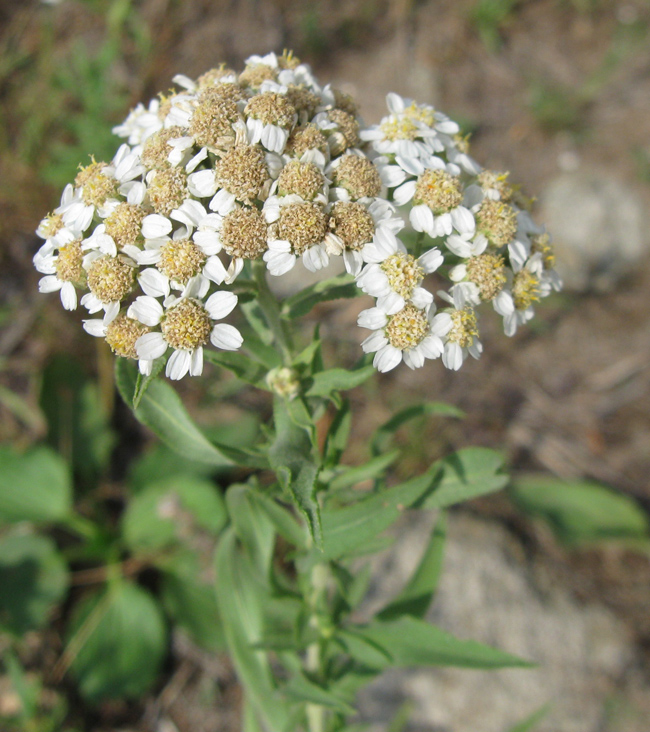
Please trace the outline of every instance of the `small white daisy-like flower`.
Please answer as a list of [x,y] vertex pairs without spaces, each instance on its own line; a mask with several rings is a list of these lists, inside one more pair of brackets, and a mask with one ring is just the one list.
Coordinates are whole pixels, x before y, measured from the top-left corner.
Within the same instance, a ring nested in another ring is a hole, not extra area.
[[119,312],[121,302],[131,294],[135,285],[136,263],[128,257],[124,255],[113,256],[94,250],[83,256],[83,266],[86,271],[86,282],[90,291],[82,297],[81,304],[92,314],[104,310],[106,323],[111,322]]
[[278,199],[262,210],[269,225],[269,234],[268,249],[262,256],[271,275],[278,276],[284,274],[293,268],[298,257],[302,257],[303,264],[308,270],[315,272],[328,265],[329,259],[326,242],[328,231],[328,217],[323,206],[317,203],[305,201],[297,196],[288,196]]
[[246,105],[244,112],[247,116],[246,121],[249,143],[254,144],[259,142],[268,150],[279,154],[283,152],[289,136],[289,131],[298,118],[295,109],[285,94],[269,91],[251,97]]
[[58,242],[55,250],[43,252],[43,247],[34,258],[34,264],[37,270],[46,276],[39,281],[39,291],[44,293],[55,292],[59,291],[63,307],[67,310],[74,310],[77,306],[77,297],[76,288],[85,285],[86,274],[83,268],[83,252],[80,239],[71,239],[65,243]]
[[129,113],[126,119],[122,124],[118,125],[113,128],[113,133],[123,138],[128,138],[127,140],[130,145],[139,145],[151,135],[163,128],[163,121],[159,115],[160,107],[160,100],[156,98],[150,101],[147,107],[140,103],[133,109]]
[[378,307],[390,315],[403,309],[408,302],[421,309],[431,304],[434,296],[421,286],[424,276],[433,272],[443,263],[444,259],[439,249],[433,248],[416,258],[409,254],[401,241],[395,237],[368,245],[364,249],[365,257],[370,263],[365,266],[357,277],[357,285],[366,293],[376,298]]
[[194,297],[182,297],[166,310],[154,297],[139,296],[126,312],[129,317],[152,328],[160,325],[160,331],[147,332],[136,340],[135,347],[139,360],[152,361],[164,355],[169,348],[174,349],[166,365],[166,376],[177,381],[188,373],[193,376],[202,374],[203,364],[203,347],[209,342],[216,347],[225,350],[238,350],[243,342],[241,334],[234,326],[223,323],[214,323],[230,314],[237,304],[237,296],[230,292],[216,291],[204,302]]
[[150,331],[149,327],[128,316],[123,312],[109,323],[102,319],[91,319],[82,321],[84,330],[94,337],[104,337],[113,353],[120,357],[138,360],[140,372],[145,375],[151,372],[153,360],[138,359],[135,343],[139,337]]
[[434,319],[434,325],[443,338],[444,344],[444,350],[442,356],[444,366],[451,370],[459,370],[468,354],[477,360],[480,356],[484,347],[478,339],[479,332],[476,314],[473,306],[463,301],[462,295],[458,290],[449,294],[439,290],[438,295],[451,304],[454,308],[438,313]]
[[383,309],[375,307],[362,311],[358,318],[357,325],[375,331],[361,343],[365,353],[375,353],[373,364],[380,372],[386,372],[393,369],[403,361],[411,370],[423,366],[425,359],[435,359],[443,353],[443,344],[437,323],[434,317],[435,306],[428,306],[424,309],[420,309],[408,303],[403,309],[393,314],[386,314]]
[[404,226],[403,220],[395,215],[395,209],[390,203],[382,199],[376,199],[370,203],[338,201],[329,206],[329,230],[325,242],[329,255],[342,255],[347,272],[355,276],[359,274],[364,263],[381,261],[397,251],[396,235]]

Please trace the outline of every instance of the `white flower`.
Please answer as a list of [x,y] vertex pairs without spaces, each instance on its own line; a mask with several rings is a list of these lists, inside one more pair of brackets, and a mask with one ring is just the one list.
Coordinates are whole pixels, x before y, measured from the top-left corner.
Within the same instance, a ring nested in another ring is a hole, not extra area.
[[442,334],[435,325],[435,305],[428,306],[424,309],[420,309],[408,303],[403,309],[393,314],[388,314],[381,308],[375,307],[362,311],[358,318],[357,325],[374,331],[361,343],[365,353],[375,353],[373,364],[380,372],[387,372],[403,362],[412,369],[422,367],[426,358],[434,359],[440,356],[443,350]]
[[113,133],[121,137],[128,138],[129,145],[139,145],[144,142],[147,138],[159,130],[163,128],[163,123],[159,116],[160,100],[156,98],[150,101],[147,108],[140,102],[129,114],[123,123],[113,128]]
[[228,316],[237,304],[237,296],[230,292],[216,291],[203,303],[200,299],[190,296],[180,298],[170,307],[166,309],[153,297],[139,296],[126,312],[128,316],[150,327],[160,326],[162,330],[143,334],[135,343],[138,357],[146,361],[152,361],[164,355],[169,348],[174,349],[166,365],[166,376],[177,381],[189,372],[192,376],[201,375],[203,367],[203,347],[208,341],[218,348],[225,350],[238,350],[244,340],[236,327],[226,324],[212,322]]
[[452,290],[451,294],[439,290],[438,295],[443,299],[449,302],[453,307],[436,315],[432,325],[443,338],[444,350],[442,357],[444,366],[451,370],[459,370],[468,354],[478,360],[483,349],[482,345],[478,338],[478,330],[476,314],[472,306],[463,301],[461,292]]
[[494,303],[494,308],[504,318],[504,331],[507,336],[512,336],[516,333],[518,326],[524,324],[534,317],[533,303],[534,303],[549,295],[553,285],[553,278],[544,269],[541,254],[537,253],[533,255],[521,266],[518,261],[512,262],[512,272],[510,276],[508,285],[500,294]]
[[[436,248],[432,248],[416,259],[408,253],[402,242],[394,236],[392,240],[387,238],[382,241],[383,249],[379,249],[376,244],[368,245],[364,250],[370,263],[366,265],[357,277],[357,284],[364,292],[377,298],[377,305],[388,314],[393,314],[403,309],[408,302],[421,309],[431,304],[434,296],[420,285],[425,275],[434,272],[444,261],[441,252]],[[376,258],[370,255],[368,251],[377,251]]]

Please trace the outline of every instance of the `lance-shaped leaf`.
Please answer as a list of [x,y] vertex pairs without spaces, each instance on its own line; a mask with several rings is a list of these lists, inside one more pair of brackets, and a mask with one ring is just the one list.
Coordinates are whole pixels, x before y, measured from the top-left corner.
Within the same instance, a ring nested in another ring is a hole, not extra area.
[[215,559],[217,601],[229,653],[248,698],[270,729],[281,731],[287,727],[289,712],[286,704],[277,692],[267,654],[254,648],[262,637],[264,621],[264,605],[267,597],[260,574],[250,562],[250,557],[238,544],[234,529],[230,528],[225,531],[220,540]]
[[509,477],[499,472],[503,465],[503,457],[495,451],[480,447],[472,447],[459,450],[433,465],[430,471],[436,473],[436,486],[423,504],[424,508],[444,508],[503,488],[508,483]]
[[323,549],[325,558],[332,559],[352,554],[376,537],[398,519],[404,510],[423,498],[434,487],[436,475],[428,472],[420,476],[376,494],[349,507],[326,510],[322,513],[323,536]]
[[[157,379],[151,383],[134,412],[139,421],[149,428],[164,442],[186,458],[218,467],[236,464],[258,466],[264,462],[258,457],[243,451],[224,446],[216,446],[210,442],[192,420],[175,390],[167,382]],[[129,404],[135,387],[137,372],[135,365],[125,359],[116,359],[116,382],[121,395],[125,402]]]
[[283,688],[283,692],[292,700],[314,704],[332,709],[343,714],[352,715],[357,711],[343,698],[335,692],[322,686],[317,684],[311,680],[302,672],[293,676]]
[[472,640],[462,640],[419,618],[406,616],[397,620],[385,622],[375,621],[365,626],[352,627],[338,632],[337,637],[350,655],[371,668],[383,669],[388,667],[429,666],[451,666],[478,669],[491,669],[511,667],[531,667],[535,665],[513,655]]
[[152,365],[151,372],[145,376],[138,372],[133,396],[131,405],[134,410],[139,406],[140,402],[146,391],[154,380],[157,378],[165,366],[167,361],[167,356],[162,356],[154,361]]
[[371,442],[371,451],[374,456],[384,452],[390,440],[400,427],[414,419],[425,416],[431,416],[435,415],[460,418],[464,416],[464,413],[456,407],[440,402],[427,402],[419,404],[412,405],[398,412],[380,427],[375,432]]
[[510,494],[516,505],[529,514],[540,517],[547,521],[560,540],[573,545],[611,539],[625,540],[647,544],[650,529],[647,516],[641,507],[632,499],[604,486],[584,481],[564,481],[548,476],[534,476],[519,477],[510,490]]
[[268,371],[263,365],[240,352],[234,352],[206,350],[204,353],[204,359],[230,371],[240,380],[264,389],[268,388],[264,379]]
[[532,732],[537,726],[548,714],[551,708],[550,704],[546,704],[525,719],[516,724],[513,727],[509,728],[507,732]]
[[400,453],[397,449],[392,451],[372,458],[360,466],[346,468],[329,482],[329,491],[338,491],[358,484],[364,481],[378,478],[383,476],[387,468],[399,457]]
[[274,404],[274,417],[276,436],[269,450],[269,461],[278,478],[280,484],[307,520],[311,535],[316,544],[320,546],[322,539],[319,507],[316,498],[316,480],[320,467],[313,458],[313,449],[312,440],[307,429],[296,424],[289,411],[288,402],[276,397]]
[[320,281],[303,289],[296,294],[288,298],[283,304],[281,312],[284,318],[292,319],[300,317],[306,314],[319,303],[344,298],[354,298],[362,294],[351,275],[345,274],[328,279]]
[[376,616],[381,620],[391,620],[404,615],[409,615],[420,618],[424,617],[430,605],[441,574],[444,546],[446,535],[446,521],[443,513],[434,526],[426,549],[416,569],[400,594]]
[[320,372],[314,375],[308,384],[305,395],[309,397],[313,396],[328,397],[335,391],[348,390],[356,387],[363,383],[376,372],[375,366],[370,365],[352,370],[340,368],[335,368]]

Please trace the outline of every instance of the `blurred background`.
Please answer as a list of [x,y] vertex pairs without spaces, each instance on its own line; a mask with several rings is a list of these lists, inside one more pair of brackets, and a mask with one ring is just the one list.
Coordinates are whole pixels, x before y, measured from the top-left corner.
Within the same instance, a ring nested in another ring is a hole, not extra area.
[[[322,83],[330,82],[358,98],[365,122],[379,122],[389,90],[434,105],[455,119],[472,135],[474,157],[486,167],[508,171],[536,201],[534,217],[552,232],[566,290],[543,301],[531,326],[507,340],[498,317],[482,319],[483,358],[452,374],[435,362],[415,373],[400,368],[353,394],[356,423],[348,461],[360,460],[364,438],[398,406],[426,399],[446,401],[466,411],[465,420],[423,421],[400,436],[408,455],[396,470],[403,476],[453,449],[478,443],[504,452],[515,479],[506,493],[476,501],[451,516],[445,573],[430,617],[451,632],[491,643],[540,662],[539,670],[486,673],[457,671],[393,672],[362,696],[362,717],[379,731],[400,713],[410,729],[431,732],[500,731],[539,710],[537,729],[547,732],[648,732],[650,715],[650,573],[647,532],[650,497],[650,5],[647,0],[244,0],[67,0],[44,2],[0,1],[0,439],[8,456],[48,444],[67,460],[80,513],[117,526],[147,457],[170,461],[114,394],[112,356],[81,330],[81,312],[66,313],[55,295],[39,295],[31,260],[40,243],[33,231],[88,155],[110,160],[119,142],[110,131],[134,105],[170,88],[174,73],[195,77],[223,61],[239,70],[247,56],[290,48],[312,67]],[[238,729],[238,689],[227,659],[181,624],[166,593],[170,633],[157,676],[141,690],[99,702],[80,692],[71,676],[66,636],[72,603],[105,578],[87,554],[79,565],[71,563],[70,587],[29,627],[11,626],[11,597],[0,589],[0,639],[0,730],[210,732]],[[182,396],[199,422],[252,430],[241,408],[269,408],[219,372],[219,378],[181,384]],[[332,360],[358,358],[360,300],[321,307],[316,313]],[[384,580],[373,589],[379,599],[419,552],[418,525],[405,522],[397,551],[378,560]],[[152,594],[161,593],[160,577],[144,562],[124,569]],[[67,540],[47,529],[60,548]],[[534,486],[548,485],[544,500]]]

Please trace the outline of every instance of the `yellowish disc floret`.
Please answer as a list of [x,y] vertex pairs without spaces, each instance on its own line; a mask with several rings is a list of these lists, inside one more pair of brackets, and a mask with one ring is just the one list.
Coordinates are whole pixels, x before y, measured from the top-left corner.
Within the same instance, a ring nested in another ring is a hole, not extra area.
[[468,279],[478,287],[481,299],[485,301],[491,301],[501,292],[507,281],[503,257],[488,252],[469,259],[466,266]]
[[162,334],[167,343],[176,350],[192,350],[204,345],[208,342],[212,328],[212,324],[209,314],[203,305],[198,301],[191,299],[184,298],[179,303],[168,310],[161,324]]
[[436,216],[446,213],[462,204],[463,194],[459,179],[440,169],[429,169],[419,176],[416,185],[414,200],[415,205],[426,204]]
[[385,334],[390,344],[396,348],[403,350],[409,350],[419,345],[429,332],[429,323],[425,312],[408,303],[401,311],[394,315],[389,317],[388,323],[385,330]]
[[223,221],[220,233],[221,240],[224,250],[232,257],[255,260],[260,258],[267,248],[268,229],[266,221],[260,211],[256,208],[235,209],[226,215]]
[[187,132],[182,128],[178,126],[171,127],[159,130],[148,137],[144,143],[141,156],[142,162],[149,168],[165,168],[169,167],[168,155],[173,149],[169,142],[169,140],[186,136]]
[[329,227],[332,232],[341,239],[346,248],[355,251],[362,249],[364,245],[371,241],[375,232],[375,225],[372,217],[365,207],[356,202],[346,202],[340,201],[335,204],[330,214]]
[[81,239],[71,242],[59,248],[58,255],[55,264],[57,278],[61,281],[66,282],[71,282],[77,284],[81,284],[85,279],[85,273],[82,264],[84,254],[81,247]]
[[112,237],[118,248],[122,248],[127,245],[139,245],[144,241],[141,232],[142,222],[147,213],[140,205],[123,202],[118,205],[107,219],[105,219],[106,234]]
[[150,202],[155,212],[167,217],[173,210],[181,206],[185,199],[189,197],[189,190],[187,184],[187,175],[182,168],[171,168],[157,170],[149,181],[147,191]]
[[340,162],[334,171],[334,180],[337,185],[347,190],[353,200],[378,196],[381,190],[381,180],[378,170],[369,159],[352,154],[341,157]]
[[285,152],[297,158],[301,158],[304,153],[310,150],[317,150],[326,154],[328,147],[326,137],[316,126],[310,123],[304,127],[299,127],[294,130],[288,140]]
[[551,242],[549,234],[545,233],[542,234],[531,236],[531,254],[535,254],[539,253],[541,256],[543,268],[546,270],[554,269],[556,262],[555,250]]
[[260,148],[248,145],[237,145],[225,154],[216,164],[215,171],[217,184],[232,194],[240,201],[250,203],[260,197],[264,188],[270,180],[264,153]]
[[278,178],[278,192],[282,195],[295,194],[307,201],[313,200],[317,194],[323,192],[325,182],[325,178],[318,166],[313,163],[291,160],[284,167]]
[[479,333],[476,314],[473,308],[469,306],[463,309],[456,310],[451,313],[452,326],[446,335],[449,342],[458,344],[462,348],[466,348],[472,346]]
[[245,114],[251,118],[260,120],[264,124],[276,125],[280,127],[286,128],[291,126],[294,120],[296,112],[288,98],[284,95],[273,92],[264,92],[250,98],[244,110]]
[[485,235],[491,245],[498,248],[506,245],[512,241],[517,231],[517,213],[512,206],[504,202],[486,198],[482,202],[475,215],[477,230]]
[[117,192],[117,183],[114,178],[106,176],[103,171],[108,167],[106,163],[102,162],[96,162],[94,161],[87,166],[81,168],[75,179],[75,186],[82,189],[82,200],[88,205],[101,206],[110,198],[115,196]]
[[535,302],[539,301],[541,296],[540,281],[538,277],[528,269],[524,268],[515,274],[512,285],[512,292],[515,308],[518,310],[526,310]]
[[113,352],[117,355],[124,358],[137,359],[138,357],[135,346],[136,341],[143,335],[150,332],[150,328],[136,320],[128,317],[123,313],[115,318],[107,327],[106,332],[105,339]]
[[169,240],[160,248],[160,259],[156,266],[164,274],[171,279],[185,285],[192,277],[200,272],[207,258],[198,246],[190,239]]
[[281,209],[278,224],[278,239],[289,241],[295,254],[299,255],[309,248],[323,241],[327,232],[327,217],[320,205],[313,203],[299,203],[286,206]]
[[398,252],[383,261],[380,266],[388,279],[391,289],[404,298],[408,299],[412,296],[414,288],[420,285],[425,273],[424,270],[412,255]]
[[98,258],[90,265],[87,275],[88,286],[92,293],[103,303],[120,302],[133,290],[135,278],[135,267],[120,257],[113,257],[106,255]]

